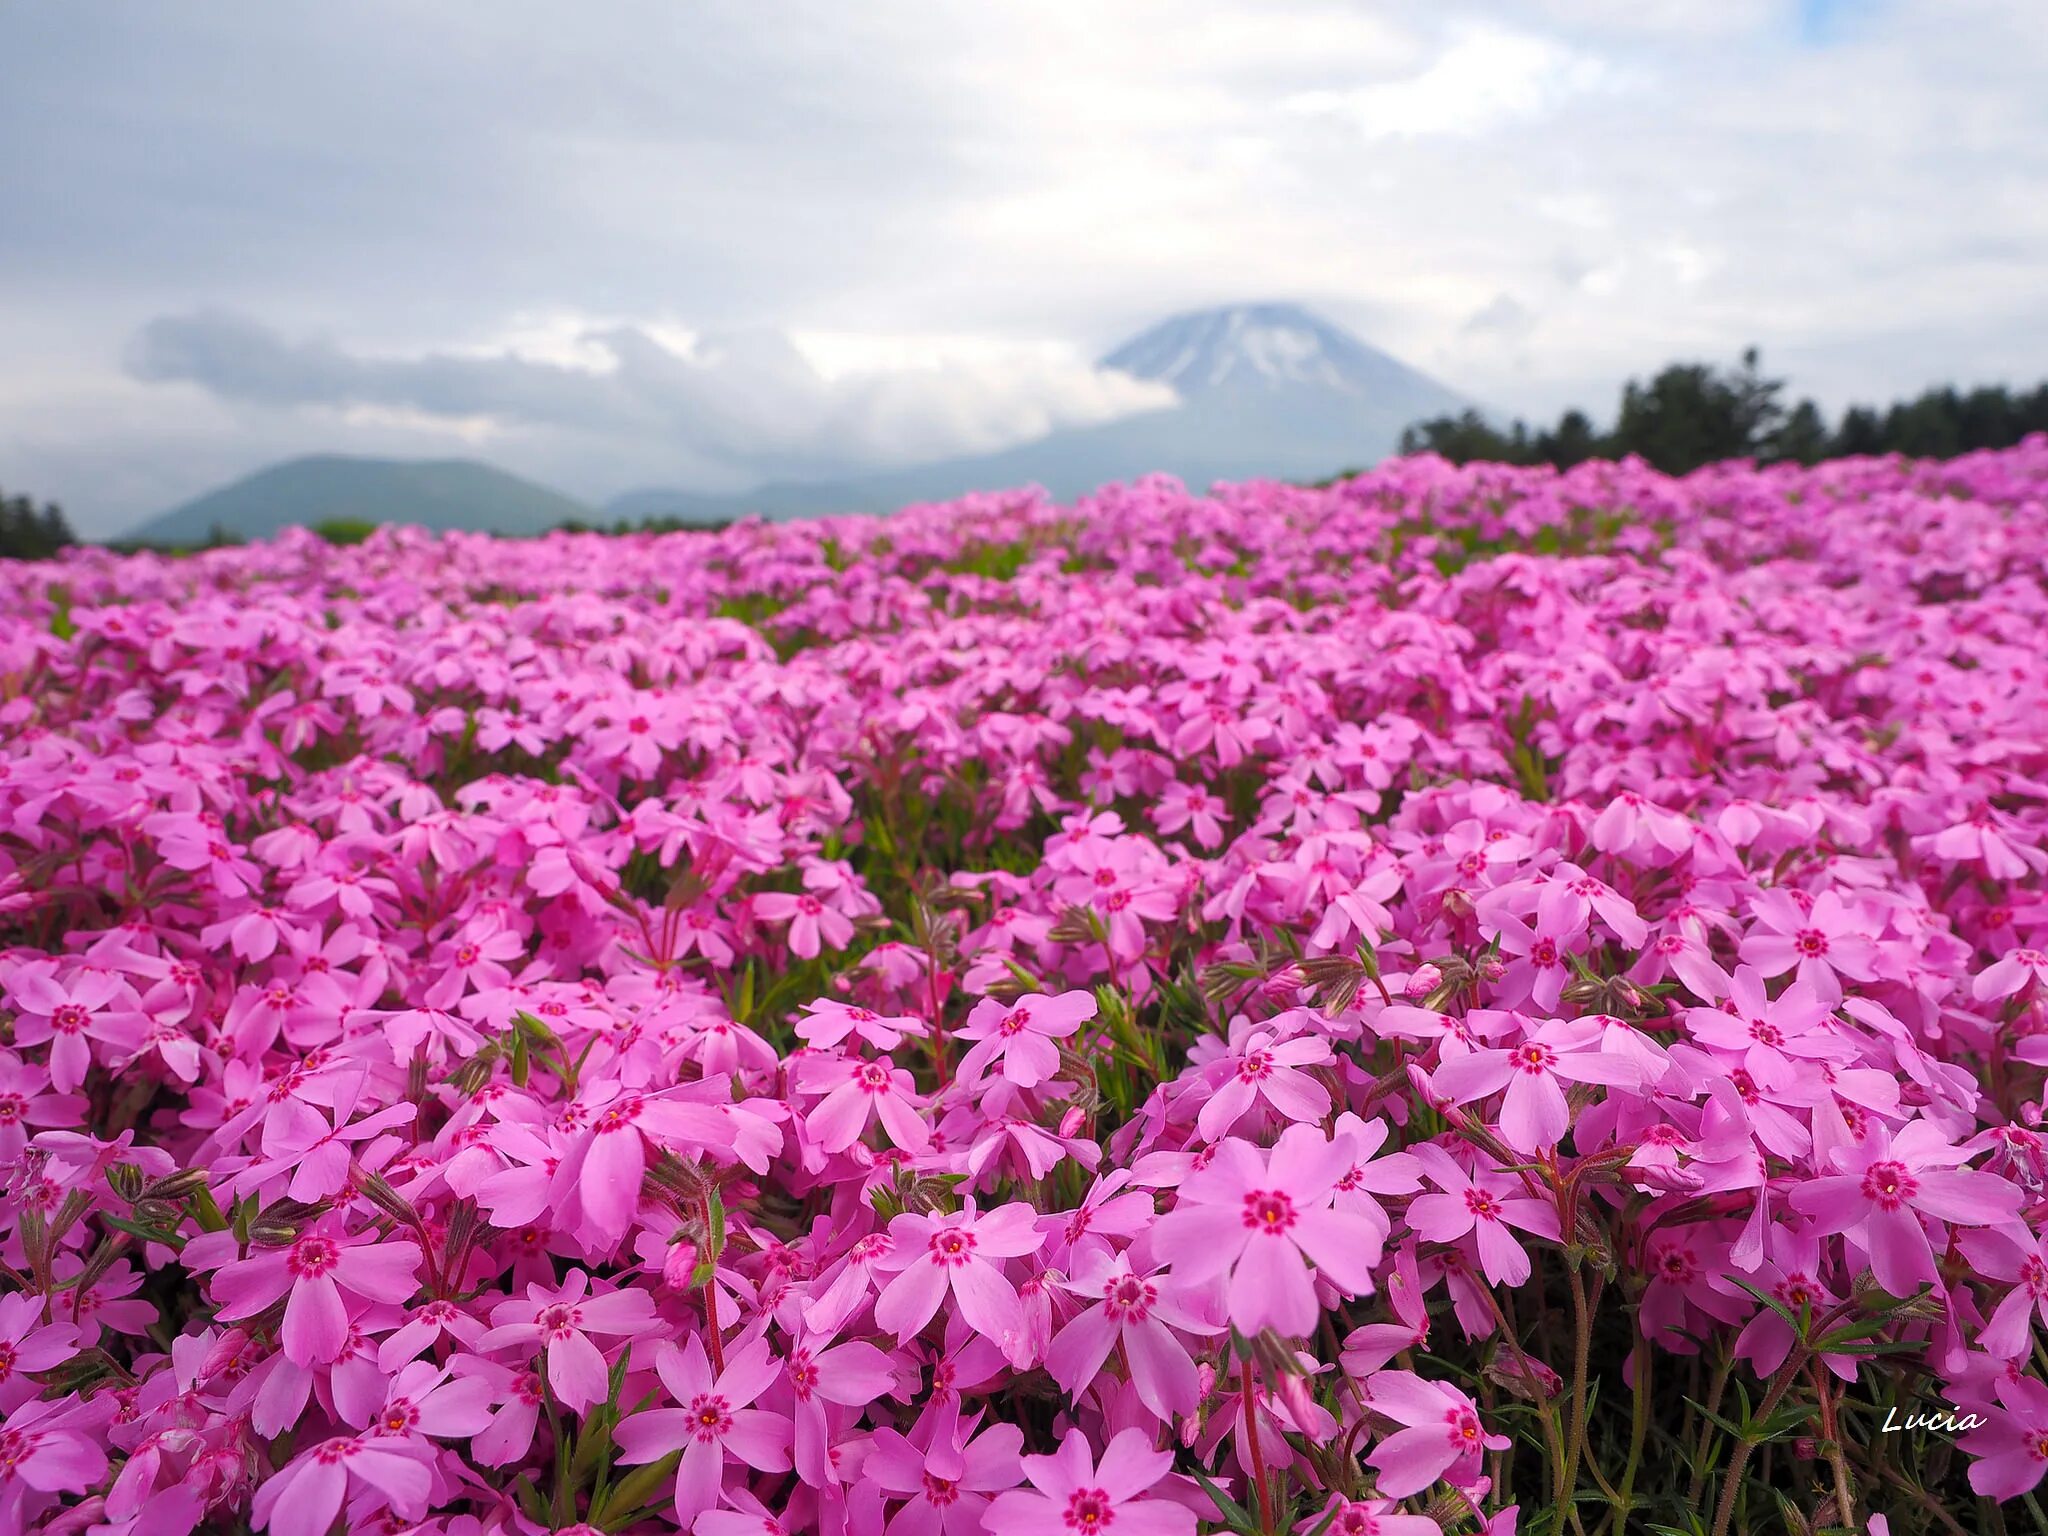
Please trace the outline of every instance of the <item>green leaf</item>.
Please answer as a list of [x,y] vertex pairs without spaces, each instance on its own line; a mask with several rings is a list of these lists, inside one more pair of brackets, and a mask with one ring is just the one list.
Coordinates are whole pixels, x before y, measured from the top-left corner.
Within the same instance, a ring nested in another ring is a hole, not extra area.
[[638,1467],[621,1479],[591,1511],[591,1522],[607,1532],[616,1532],[642,1518],[650,1507],[658,1490],[673,1477],[681,1459],[681,1451],[673,1451],[659,1460]]
[[709,1283],[713,1276],[725,1243],[726,1233],[726,1217],[722,1199],[717,1189],[713,1188],[707,1196],[708,1238],[706,1248],[700,1255],[692,1280],[693,1285],[699,1286]]
[[1197,1469],[1192,1474],[1217,1507],[1229,1528],[1246,1536],[1260,1536],[1258,1525],[1252,1514],[1232,1499],[1212,1480]]
[[547,1505],[528,1477],[522,1474],[514,1480],[513,1487],[520,1506],[529,1519],[543,1526],[550,1524]]
[[1777,1314],[1797,1331],[1800,1327],[1799,1319],[1785,1303],[1756,1286],[1737,1276],[1727,1276],[1729,1281]]
[[209,1190],[203,1186],[190,1197],[189,1208],[194,1219],[204,1232],[216,1232],[228,1230],[229,1223]]
[[181,1251],[186,1240],[173,1231],[145,1226],[126,1219],[103,1213],[100,1218],[103,1225],[144,1241],[170,1247],[175,1251]]

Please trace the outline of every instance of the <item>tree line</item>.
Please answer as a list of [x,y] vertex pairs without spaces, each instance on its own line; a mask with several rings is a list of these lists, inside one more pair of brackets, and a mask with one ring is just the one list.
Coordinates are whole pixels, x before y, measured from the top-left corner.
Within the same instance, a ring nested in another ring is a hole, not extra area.
[[0,491],[0,558],[31,560],[50,558],[77,541],[62,510],[56,503],[46,503],[39,508],[27,495],[8,496]]
[[1493,461],[1521,465],[1550,464],[1563,469],[1590,459],[1617,459],[1634,454],[1667,473],[1682,474],[1719,460],[1737,458],[1805,464],[1846,456],[1898,453],[1920,458],[1947,458],[1975,450],[2011,447],[2031,433],[2048,432],[2048,382],[2024,392],[1993,385],[1964,391],[1942,386],[1884,408],[1853,405],[1833,425],[1810,398],[1788,408],[1780,400],[1785,381],[1764,377],[1755,347],[1744,352],[1739,368],[1725,370],[1706,363],[1672,363],[1646,382],[1632,379],[1625,385],[1613,428],[1601,433],[1582,410],[1566,410],[1554,426],[1532,429],[1520,419],[1503,431],[1474,410],[1421,421],[1403,432],[1402,453],[1434,452],[1454,462]]

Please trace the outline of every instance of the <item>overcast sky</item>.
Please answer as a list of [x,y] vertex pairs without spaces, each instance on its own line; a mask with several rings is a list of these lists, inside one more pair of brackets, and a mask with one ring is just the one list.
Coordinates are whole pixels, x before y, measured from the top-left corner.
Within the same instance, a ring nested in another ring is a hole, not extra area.
[[1729,359],[1746,344],[1830,407],[1955,382],[2048,377],[2048,7],[2037,0],[1536,0],[1513,4],[1285,3],[1281,0],[832,0],[828,3],[505,0],[22,4],[0,8],[0,486],[63,499],[85,532],[110,532],[269,460],[308,450],[483,457],[594,499],[647,483],[733,488],[794,468],[826,471],[984,449],[1156,403],[1155,393],[1090,361],[1168,311],[1235,300],[1296,299],[1490,407],[1535,414],[1579,402],[1606,416],[1621,378],[1679,355]]

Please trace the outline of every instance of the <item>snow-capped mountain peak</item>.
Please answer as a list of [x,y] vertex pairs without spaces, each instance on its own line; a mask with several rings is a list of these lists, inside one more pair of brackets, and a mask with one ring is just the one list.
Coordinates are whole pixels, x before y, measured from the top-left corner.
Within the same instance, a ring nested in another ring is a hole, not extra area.
[[1399,364],[1306,310],[1289,304],[1255,304],[1196,311],[1171,317],[1122,345],[1102,359],[1103,366],[1171,385],[1184,398],[1220,390],[1312,388],[1359,396],[1384,387],[1405,371]]

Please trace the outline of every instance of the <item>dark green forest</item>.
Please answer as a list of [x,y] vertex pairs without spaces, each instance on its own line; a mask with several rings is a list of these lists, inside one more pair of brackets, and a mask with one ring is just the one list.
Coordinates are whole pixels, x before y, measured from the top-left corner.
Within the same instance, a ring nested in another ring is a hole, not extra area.
[[51,557],[76,542],[62,509],[54,503],[46,503],[39,509],[30,497],[22,495],[9,496],[0,491],[0,558],[43,559]]
[[1564,469],[1590,459],[1616,459],[1635,455],[1667,473],[1682,474],[1719,460],[1739,458],[1810,465],[1829,458],[1896,453],[1918,458],[1946,458],[1974,450],[2011,447],[2031,433],[2048,432],[2048,382],[2024,392],[1993,385],[1963,391],[1945,386],[1884,408],[1854,405],[1833,425],[1810,398],[1788,407],[1781,400],[1785,383],[1762,375],[1758,352],[1752,347],[1733,370],[1698,362],[1670,364],[1647,381],[1630,380],[1623,389],[1613,427],[1601,432],[1583,410],[1567,410],[1553,426],[1533,429],[1518,419],[1503,431],[1476,411],[1426,420],[1408,428],[1401,441],[1403,453],[1434,452],[1454,462],[1493,461],[1520,465],[1549,464]]

